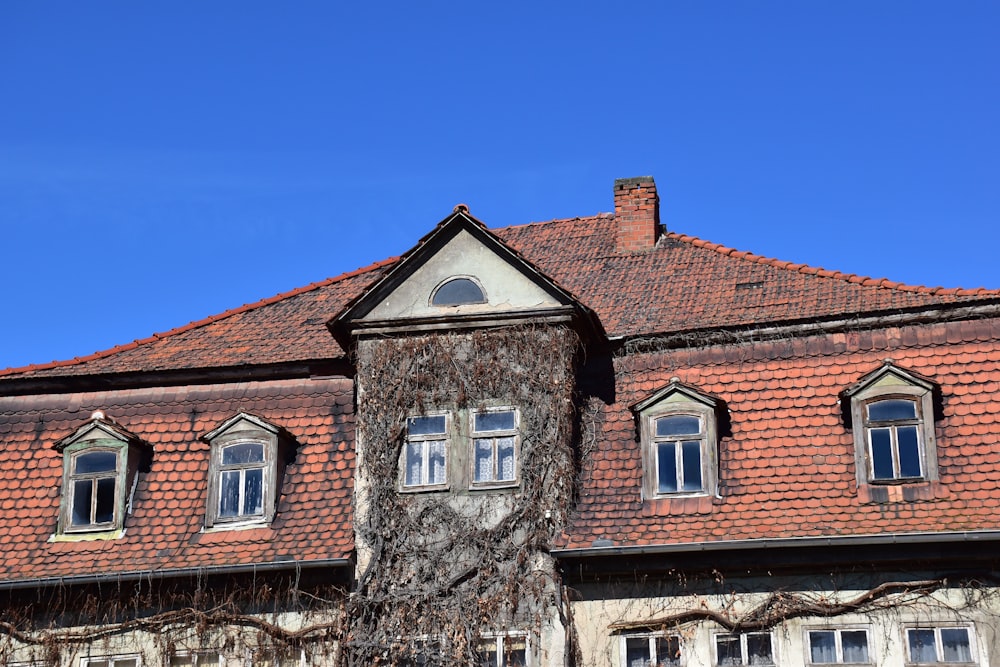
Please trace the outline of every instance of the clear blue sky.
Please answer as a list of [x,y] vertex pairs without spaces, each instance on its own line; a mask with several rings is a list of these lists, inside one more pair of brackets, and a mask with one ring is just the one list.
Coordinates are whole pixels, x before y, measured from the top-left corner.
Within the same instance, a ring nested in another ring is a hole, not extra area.
[[614,178],[652,174],[660,189],[667,228],[764,255],[917,284],[1000,288],[997,248],[1000,237],[1000,2],[982,0],[808,0],[609,2],[202,2],[74,2],[0,3],[0,295],[0,368],[69,358],[140,338],[403,252],[461,201],[491,227],[609,211]]

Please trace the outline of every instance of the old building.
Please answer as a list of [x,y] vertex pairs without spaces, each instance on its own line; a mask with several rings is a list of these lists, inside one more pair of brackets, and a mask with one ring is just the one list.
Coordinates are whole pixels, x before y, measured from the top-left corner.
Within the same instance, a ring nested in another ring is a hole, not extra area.
[[0,372],[0,664],[103,667],[242,665],[685,665],[1000,665],[998,546],[1000,542],[1000,291],[913,287],[768,259],[663,229],[652,178],[617,180],[613,213],[490,230],[461,205],[400,257],[84,358]]

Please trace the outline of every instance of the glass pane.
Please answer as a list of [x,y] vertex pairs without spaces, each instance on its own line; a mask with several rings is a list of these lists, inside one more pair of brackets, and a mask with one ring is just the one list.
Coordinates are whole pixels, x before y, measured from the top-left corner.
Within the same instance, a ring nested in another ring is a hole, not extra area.
[[180,656],[174,656],[170,658],[170,667],[195,667],[194,656],[190,655],[182,655]]
[[442,484],[446,482],[445,441],[432,441],[428,443],[429,449],[429,470],[430,474],[429,483],[434,484]]
[[95,506],[95,523],[111,523],[114,519],[114,513],[116,501],[115,486],[116,488],[116,479],[113,477],[97,479],[97,494]]
[[513,481],[515,478],[515,437],[504,437],[497,439],[498,471],[500,481]]
[[747,635],[747,652],[750,665],[768,665],[773,664],[772,650],[771,645],[771,636],[767,633],[753,633]]
[[405,485],[412,486],[423,484],[423,460],[422,456],[424,443],[418,442],[415,443],[411,442],[406,444],[405,453]]
[[945,628],[940,630],[943,658],[945,662],[972,662],[970,642],[967,629],[963,628]]
[[474,423],[474,430],[478,432],[484,431],[507,430],[513,430],[515,427],[515,412],[511,410],[512,411],[475,413]]
[[222,457],[222,464],[226,466],[260,462],[264,462],[264,446],[259,443],[241,443],[229,446],[223,448]]
[[911,629],[907,631],[909,648],[910,662],[925,663],[930,663],[937,662],[937,658],[935,648],[935,642],[934,631],[929,629]]
[[446,426],[446,415],[429,416],[412,417],[407,420],[407,426],[409,434],[414,435],[439,434],[444,434]]
[[77,455],[74,460],[75,474],[84,474],[116,471],[117,467],[117,452],[107,451],[98,451]]
[[628,667],[648,667],[651,657],[649,654],[649,640],[645,637],[631,637],[626,639],[626,663]]
[[234,517],[238,515],[239,511],[240,483],[240,475],[239,471],[224,471],[220,474],[219,509],[219,517]]
[[112,661],[114,667],[138,667],[138,660],[133,658],[127,659],[117,659]]
[[897,437],[900,477],[922,477],[918,436],[916,426],[899,426],[897,430]]
[[892,457],[892,450],[890,429],[886,428],[869,429],[869,434],[871,441],[871,452],[873,475],[873,479],[891,479],[895,478]]
[[89,525],[92,523],[91,518],[91,502],[93,486],[93,480],[81,480],[74,483],[73,496],[72,516],[71,521],[73,525]]
[[493,443],[492,439],[474,439],[475,473],[475,481],[482,482],[493,481],[494,470],[493,465]]
[[444,283],[435,293],[432,300],[432,305],[439,306],[452,306],[466,304],[485,303],[485,297],[480,287],[473,281],[467,278],[457,278]]
[[836,662],[836,648],[835,633],[832,631],[810,631],[808,634],[809,640],[810,662],[819,664]]
[[479,647],[477,652],[475,664],[481,667],[502,667],[498,662],[499,656],[497,649],[497,640],[494,638],[480,640]]
[[703,489],[701,471],[701,445],[700,441],[687,441],[682,443],[683,483],[682,491],[699,491]]
[[674,415],[656,419],[656,436],[684,435],[696,435],[700,433],[700,418],[695,416],[683,415]]
[[680,665],[680,651],[679,638],[676,636],[660,637],[655,639],[656,663],[657,667],[671,667]]
[[674,443],[659,443],[657,447],[658,493],[673,493],[678,490],[677,479],[677,472],[675,448]]
[[897,399],[886,400],[878,401],[868,404],[869,420],[876,421],[914,419],[916,418],[916,405],[914,401]]
[[843,658],[844,663],[862,663],[866,664],[870,662],[868,650],[867,632],[863,630],[841,631]]
[[727,635],[721,635],[716,637],[716,647],[718,660],[717,664],[721,666],[742,665],[742,660],[739,636]]
[[243,515],[259,515],[263,513],[263,491],[262,487],[263,479],[263,468],[245,470],[244,487],[245,496],[244,500]]
[[504,658],[503,667],[525,667],[527,664],[527,647],[525,638],[517,636],[507,636],[503,638],[503,647]]

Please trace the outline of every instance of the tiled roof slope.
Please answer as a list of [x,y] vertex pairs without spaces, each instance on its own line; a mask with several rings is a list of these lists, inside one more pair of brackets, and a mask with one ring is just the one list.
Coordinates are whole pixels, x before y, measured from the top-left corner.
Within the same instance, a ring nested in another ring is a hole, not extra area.
[[[0,579],[8,582],[33,578],[243,565],[288,560],[304,562],[348,557],[353,549],[351,502],[354,466],[352,384],[345,378],[267,382],[0,398],[0,554]],[[149,473],[141,473],[123,535],[120,539],[65,542],[49,541],[56,530],[62,483],[62,457],[51,445],[86,423],[99,408],[154,449]],[[298,444],[295,460],[286,467],[275,519],[269,527],[202,532],[205,514],[209,446],[198,438],[243,410],[287,430]]]
[[[1000,418],[1000,320],[977,320],[823,335],[748,344],[630,355],[616,360],[617,396],[598,415],[597,449],[585,464],[583,496],[563,547],[590,548],[596,540],[610,540],[617,547],[739,540],[895,533],[966,531],[1000,528],[1000,450],[996,435]],[[845,425],[838,399],[841,392],[882,365],[885,358],[940,385],[944,413],[935,425],[940,482],[904,484],[900,492],[923,499],[877,504],[857,489],[853,435]],[[629,407],[667,385],[671,378],[724,401],[730,413],[732,434],[719,442],[719,497],[642,501],[642,462],[635,421]]]
[[[1000,297],[997,291],[913,287],[787,263],[737,251],[687,236],[668,232],[650,252],[620,254],[615,251],[616,219],[609,214],[491,230],[597,314],[609,336],[634,336],[721,327],[749,326],[769,322],[844,316]],[[389,260],[361,270],[340,276],[107,351],[74,360],[0,371],[0,383],[4,379],[253,365],[342,357],[343,353],[324,325],[371,284],[395,261]]]

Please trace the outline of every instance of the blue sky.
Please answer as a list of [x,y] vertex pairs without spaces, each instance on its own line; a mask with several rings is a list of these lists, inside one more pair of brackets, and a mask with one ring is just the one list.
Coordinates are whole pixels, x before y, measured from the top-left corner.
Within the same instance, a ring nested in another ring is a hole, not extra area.
[[1000,233],[1000,4],[992,1],[851,0],[473,3],[469,2],[293,3],[222,0],[210,2],[7,2],[0,4],[0,295],[0,368],[70,358],[121,344],[401,253],[462,201],[490,227],[609,211],[614,178],[652,174],[662,195],[662,220],[669,229],[777,258],[917,284],[1000,288],[1000,266],[995,259]]

